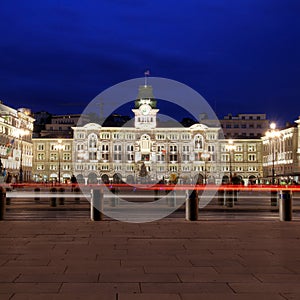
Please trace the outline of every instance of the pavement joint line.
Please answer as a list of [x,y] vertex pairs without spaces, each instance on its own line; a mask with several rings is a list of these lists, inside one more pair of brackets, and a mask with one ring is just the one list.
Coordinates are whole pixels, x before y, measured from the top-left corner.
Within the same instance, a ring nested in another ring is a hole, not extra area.
[[67,264],[65,268],[64,269],[64,270],[62,274],[66,274],[66,273],[68,269],[68,265]]
[[259,277],[255,275],[256,274],[251,272],[250,274],[260,283],[264,283],[263,282]]
[[22,274],[23,273],[19,273],[14,279],[14,280],[11,282],[16,283],[16,279],[17,281],[19,277],[20,278]]
[[238,293],[234,290],[233,286],[232,288],[229,282],[224,283],[229,287],[230,291],[231,289],[233,293],[237,295]]
[[283,299],[288,300],[291,298],[285,296],[283,293],[279,292],[278,295],[282,297]]
[[0,265],[1,267],[6,265],[10,259],[8,259],[5,261]]
[[61,282],[58,289],[57,294],[59,294],[62,288],[64,282]]
[[9,300],[13,299],[13,298],[16,294],[17,293],[12,293],[12,294],[9,298]]
[[180,283],[184,283],[183,282],[180,277],[178,273],[176,273],[176,275]]

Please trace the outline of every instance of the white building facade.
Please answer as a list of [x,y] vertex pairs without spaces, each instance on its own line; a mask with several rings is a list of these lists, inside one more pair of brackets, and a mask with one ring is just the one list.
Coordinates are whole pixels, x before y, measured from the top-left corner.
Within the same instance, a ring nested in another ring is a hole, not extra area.
[[0,149],[1,167],[6,169],[6,172],[10,172],[15,181],[30,181],[32,177],[32,166],[33,152],[32,135],[34,118],[32,116],[30,110],[26,108],[14,109],[5,105],[1,101],[0,106]]
[[73,144],[73,155],[74,173],[80,182],[101,182],[122,181],[131,183],[136,182],[156,182],[162,179],[171,180],[176,178],[183,182],[213,183],[220,184],[225,177],[230,178],[234,172],[238,174],[247,185],[249,178],[254,182],[262,176],[260,140],[233,140],[235,148],[229,152],[226,146],[228,141],[223,138],[221,126],[209,127],[200,123],[187,127],[159,127],[157,121],[157,114],[159,110],[156,106],[156,100],[154,99],[151,86],[140,86],[139,95],[132,110],[135,116],[131,126],[117,127],[104,127],[95,123],[90,123],[83,126],[72,127],[74,131]]
[[262,143],[263,151],[262,158],[263,174],[266,179],[266,182],[272,183],[273,179],[275,184],[295,182],[299,184],[300,178],[300,118],[294,122],[298,125],[281,130],[277,130],[269,131],[274,134],[267,134],[262,137]]

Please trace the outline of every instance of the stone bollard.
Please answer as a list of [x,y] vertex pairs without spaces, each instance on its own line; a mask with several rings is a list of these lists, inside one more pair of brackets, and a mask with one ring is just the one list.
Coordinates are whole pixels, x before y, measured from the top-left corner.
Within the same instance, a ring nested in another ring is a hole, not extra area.
[[280,221],[291,221],[292,219],[292,192],[287,190],[281,191],[280,192],[280,197],[279,201],[280,205],[279,207]]
[[217,195],[217,201],[218,205],[225,205],[225,199],[224,201],[225,197],[225,190],[221,189],[223,190],[218,190],[218,195],[217,193],[218,197]]
[[[60,196],[58,200],[59,200],[59,205],[64,205],[65,199],[63,196]],[[65,191],[65,189],[61,187],[60,189],[59,187],[59,193],[64,193]]]
[[0,187],[0,220],[4,220],[5,216],[6,206],[5,208],[6,202],[6,190],[2,187]]
[[[6,205],[10,205],[11,203],[11,198],[6,196]],[[11,188],[6,188],[6,192],[11,192]]]
[[170,191],[169,196],[169,206],[172,207],[176,207],[176,192],[174,189]]
[[114,186],[113,189],[112,187],[110,191],[111,193],[111,200],[110,198],[111,202],[111,207],[116,207],[117,202],[116,197],[117,190]]
[[278,206],[278,196],[277,191],[273,191],[272,189],[271,194],[271,206]]
[[[52,196],[50,199],[50,206],[52,207],[56,207],[56,196]],[[55,193],[57,192],[57,189],[54,187],[50,189],[50,192]]]
[[154,191],[154,201],[160,200],[159,199],[159,192],[158,188],[155,188]]
[[93,189],[95,190],[91,190],[91,220],[94,221],[100,221],[104,219],[104,216],[102,212],[103,208],[103,191],[99,189]]
[[[80,188],[76,187],[74,190],[75,194],[79,195],[81,192]],[[76,204],[80,204],[80,197],[78,196],[76,197],[75,198],[75,202]]]
[[199,207],[198,200],[198,192],[197,190],[193,190],[186,200],[186,220],[191,221],[197,221],[198,219],[198,205]]
[[238,196],[239,192],[236,188],[234,191],[233,189],[233,203],[236,204],[238,200]]
[[227,191],[226,189],[226,206],[229,207],[233,207],[234,205],[234,191],[232,189],[228,189]]
[[[34,198],[34,199],[36,203],[40,202],[40,198],[41,197],[37,196],[35,197]],[[39,189],[38,187],[34,189],[34,192],[39,193],[40,193],[40,187]]]

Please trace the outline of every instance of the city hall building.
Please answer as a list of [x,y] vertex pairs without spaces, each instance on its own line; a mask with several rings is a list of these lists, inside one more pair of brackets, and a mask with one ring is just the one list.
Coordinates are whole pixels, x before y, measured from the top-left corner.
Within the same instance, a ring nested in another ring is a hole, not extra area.
[[166,127],[159,124],[157,116],[159,110],[150,85],[140,86],[137,99],[133,108],[134,120],[122,127],[105,127],[92,122],[82,126],[73,127],[74,132],[73,139],[73,172],[80,182],[88,183],[111,182],[122,181],[130,183],[137,182],[156,182],[162,179],[172,182],[175,178],[181,182],[189,183],[192,179],[199,183],[214,183],[219,184],[223,181],[228,182],[235,173],[246,183],[255,182],[262,177],[261,150],[261,139],[241,140],[235,140],[231,141],[224,139],[221,126],[209,126],[199,123],[193,125],[189,127],[175,126]]

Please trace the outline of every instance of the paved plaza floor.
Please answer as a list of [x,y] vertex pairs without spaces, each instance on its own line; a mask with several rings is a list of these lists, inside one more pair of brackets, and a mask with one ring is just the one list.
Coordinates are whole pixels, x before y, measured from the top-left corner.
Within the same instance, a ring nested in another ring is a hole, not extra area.
[[189,222],[182,219],[166,219],[158,222],[141,224],[132,224],[113,221],[92,222],[86,221],[0,221],[0,300],[10,299],[14,300],[25,299],[67,299],[136,300],[155,299],[160,300],[173,299],[177,300],[220,299],[300,299],[300,222],[260,221],[205,221]]

